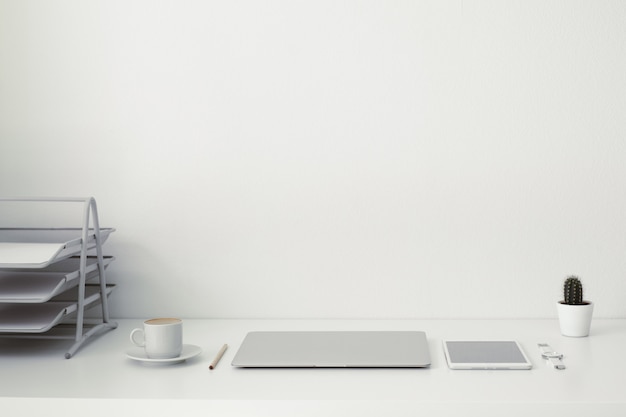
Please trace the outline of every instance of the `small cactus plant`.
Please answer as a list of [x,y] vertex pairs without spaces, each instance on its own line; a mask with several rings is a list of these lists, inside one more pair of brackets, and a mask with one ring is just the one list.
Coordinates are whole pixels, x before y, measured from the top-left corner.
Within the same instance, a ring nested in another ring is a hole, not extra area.
[[583,300],[583,291],[582,284],[579,278],[575,276],[569,276],[564,283],[564,304],[573,305],[578,305],[587,304]]

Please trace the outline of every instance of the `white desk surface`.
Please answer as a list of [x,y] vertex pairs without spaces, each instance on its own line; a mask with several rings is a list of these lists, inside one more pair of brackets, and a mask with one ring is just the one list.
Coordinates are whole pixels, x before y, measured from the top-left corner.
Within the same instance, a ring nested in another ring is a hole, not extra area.
[[[168,366],[147,366],[127,358],[124,352],[132,347],[127,336],[133,328],[141,326],[142,320],[117,320],[120,326],[82,347],[72,359],[65,359],[64,354],[72,340],[10,339],[0,337],[0,408],[37,412],[63,408],[63,415],[84,415],[86,406],[90,415],[109,415],[121,409],[140,412],[145,416],[170,415],[177,413],[204,415],[211,411],[217,415],[414,415],[420,411],[432,415],[448,415],[452,412],[462,412],[464,416],[479,415],[547,415],[626,415],[626,320],[593,320],[590,338],[568,338],[560,335],[557,320],[208,320],[184,319],[184,343],[199,345],[203,350],[202,354],[181,364]],[[432,364],[428,369],[241,369],[232,367],[230,363],[247,332],[261,330],[424,330],[429,340]],[[531,371],[465,371],[448,369],[442,350],[442,339],[517,339],[534,365]],[[565,355],[566,370],[558,371],[547,366],[540,356],[537,342],[546,342]],[[215,370],[209,370],[208,365],[224,343],[230,347]]]

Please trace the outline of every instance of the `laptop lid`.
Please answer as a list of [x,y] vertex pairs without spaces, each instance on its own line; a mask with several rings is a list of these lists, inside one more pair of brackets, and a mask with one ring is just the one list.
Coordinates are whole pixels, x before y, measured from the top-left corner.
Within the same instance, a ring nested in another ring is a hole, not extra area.
[[430,357],[427,339],[425,333],[420,331],[290,331],[270,332],[251,332],[247,334],[232,362],[232,366],[241,367],[425,367],[430,366]]

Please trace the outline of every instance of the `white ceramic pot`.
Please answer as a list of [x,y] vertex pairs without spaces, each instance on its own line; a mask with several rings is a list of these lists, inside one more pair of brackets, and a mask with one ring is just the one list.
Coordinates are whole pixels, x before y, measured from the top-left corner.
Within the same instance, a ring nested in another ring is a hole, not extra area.
[[585,337],[589,335],[593,311],[593,302],[584,301],[588,304],[576,305],[569,305],[562,302],[557,302],[557,308],[560,328],[562,335],[572,337]]

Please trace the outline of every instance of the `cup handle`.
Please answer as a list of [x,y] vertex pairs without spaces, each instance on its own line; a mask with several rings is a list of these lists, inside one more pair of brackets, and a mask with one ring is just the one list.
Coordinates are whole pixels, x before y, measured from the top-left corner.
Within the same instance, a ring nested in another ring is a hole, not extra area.
[[[145,336],[143,330],[144,329],[137,328],[133,330],[132,330],[130,334],[130,338],[131,342],[137,346],[141,347],[145,347]],[[135,340],[134,336],[139,333],[143,334],[142,335],[142,340],[140,341]]]

